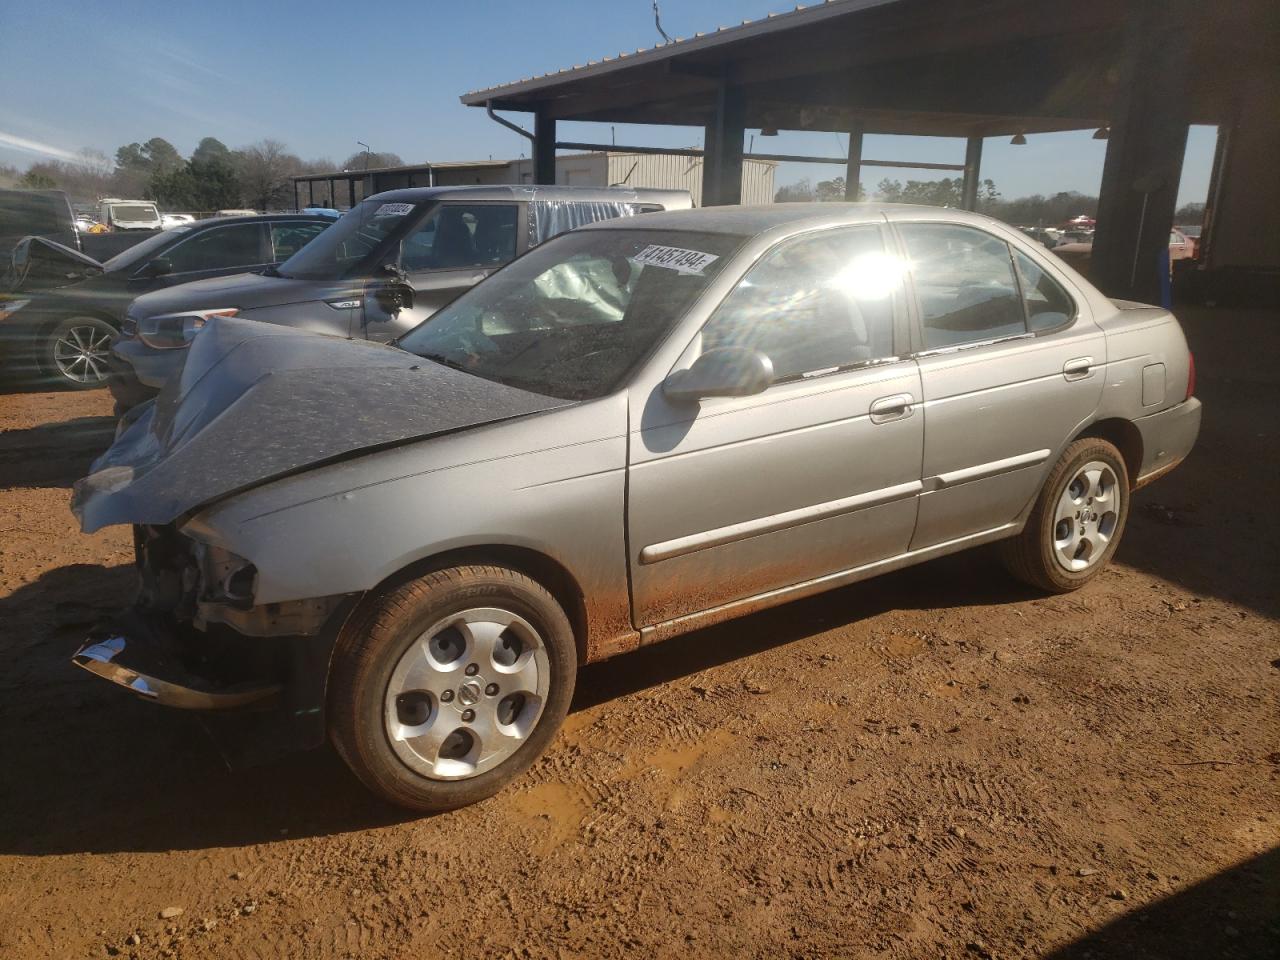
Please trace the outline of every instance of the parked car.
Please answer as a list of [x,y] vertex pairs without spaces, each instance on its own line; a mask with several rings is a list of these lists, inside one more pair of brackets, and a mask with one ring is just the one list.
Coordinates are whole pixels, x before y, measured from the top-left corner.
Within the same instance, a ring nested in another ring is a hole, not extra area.
[[170,213],[161,214],[161,229],[167,230],[175,227],[194,222],[196,218],[192,214]]
[[1203,226],[1199,224],[1192,224],[1190,225],[1178,225],[1174,228],[1181,233],[1190,242],[1191,248],[1190,259],[1198,260],[1200,255],[1200,241],[1203,230]]
[[152,201],[140,200],[127,200],[116,198],[107,198],[99,201],[98,220],[114,231],[151,230],[158,230],[162,228],[162,220],[156,204]]
[[7,258],[13,248],[24,236],[44,237],[76,250],[80,250],[80,241],[70,203],[66,193],[58,190],[20,190],[0,189],[0,257]]
[[14,293],[0,328],[0,347],[8,365],[25,374],[37,373],[65,386],[84,388],[102,386],[107,376],[109,344],[118,332],[129,303],[140,294],[192,281],[268,268],[288,258],[333,222],[318,216],[282,215],[269,218],[204,220],[155,234],[102,263],[57,244],[31,237],[19,244],[10,258],[9,285]]
[[75,218],[74,222],[77,232],[82,235],[85,234],[99,234],[107,232],[108,228],[104,225],[92,217],[87,215],[80,215]]
[[[318,241],[275,270],[208,281],[141,297],[132,305],[115,348],[111,388],[122,410],[149,399],[180,368],[189,338],[212,315],[234,315],[330,334],[385,342],[401,335],[505,263],[549,237],[587,222],[644,212],[691,207],[688,192],[607,188],[481,186],[395,190],[368,198],[347,213]],[[413,304],[388,310],[385,298],[405,294]]]
[[1176,319],[1161,309],[1110,300],[1017,230],[976,214],[907,206],[800,204],[672,212],[597,223],[538,246],[388,346],[233,318],[216,318],[196,337],[176,388],[160,394],[75,487],[73,507],[86,533],[114,523],[134,523],[142,600],[134,612],[92,637],[73,661],[159,705],[271,711],[296,744],[332,741],[357,775],[381,797],[420,811],[453,807],[489,796],[534,762],[566,715],[578,667],[721,620],[996,540],[1013,574],[1047,593],[1078,590],[1105,568],[1124,532],[1132,490],[1170,470],[1192,450],[1200,420],[1191,357]]

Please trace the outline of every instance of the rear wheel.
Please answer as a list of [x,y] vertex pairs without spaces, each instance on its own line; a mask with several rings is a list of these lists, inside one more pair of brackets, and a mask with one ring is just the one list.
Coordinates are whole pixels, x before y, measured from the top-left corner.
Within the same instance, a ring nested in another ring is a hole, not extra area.
[[497,566],[461,566],[436,571],[397,587],[368,605],[346,629],[335,651],[330,684],[330,735],[341,755],[366,786],[392,803],[422,812],[450,809],[489,797],[528,768],[549,743],[567,712],[575,681],[576,653],[572,631],[563,610],[545,589],[522,573]]
[[1114,444],[1095,438],[1084,438],[1071,443],[1049,475],[1021,534],[1000,544],[1005,565],[1016,578],[1047,592],[1068,592],[1079,588],[1097,575],[1116,550],[1126,522],[1129,506],[1129,482],[1125,462]]
[[76,316],[59,321],[47,330],[39,344],[39,361],[42,372],[61,385],[77,389],[88,389],[105,385],[108,377],[108,362],[111,343],[116,331],[110,324],[93,316]]

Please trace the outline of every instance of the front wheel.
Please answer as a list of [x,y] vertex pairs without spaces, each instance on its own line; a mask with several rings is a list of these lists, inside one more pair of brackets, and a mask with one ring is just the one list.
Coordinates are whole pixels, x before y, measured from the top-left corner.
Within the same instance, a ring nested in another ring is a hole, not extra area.
[[117,331],[109,324],[99,318],[88,316],[78,316],[65,319],[53,325],[41,338],[39,361],[42,372],[60,385],[76,389],[89,389],[105,385],[108,377],[108,365],[111,342]]
[[1021,534],[1000,544],[1004,564],[1015,577],[1044,591],[1058,593],[1074,591],[1095,577],[1114,554],[1124,529],[1129,507],[1129,482],[1124,459],[1114,445],[1099,438],[1083,438],[1070,444],[1048,476]]
[[344,631],[335,650],[330,681],[330,736],[342,757],[367,787],[390,802],[421,812],[451,809],[489,797],[528,768],[548,745],[567,712],[576,679],[576,647],[567,617],[548,591],[522,573],[497,566],[462,566],[438,570],[394,588],[362,609]]

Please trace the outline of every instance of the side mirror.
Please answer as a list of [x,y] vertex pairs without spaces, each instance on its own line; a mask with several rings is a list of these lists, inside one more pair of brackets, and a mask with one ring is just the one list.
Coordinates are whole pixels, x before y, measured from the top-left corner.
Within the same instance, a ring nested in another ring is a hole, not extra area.
[[768,357],[756,350],[743,347],[723,347],[709,350],[699,356],[689,369],[673,373],[663,382],[662,389],[666,398],[678,402],[690,402],[709,397],[726,396],[747,396],[761,393],[772,383],[774,375],[773,364]]
[[384,283],[378,286],[374,294],[374,298],[380,310],[387,316],[392,317],[397,315],[403,310],[412,309],[414,301],[414,289],[409,284],[397,281]]
[[173,270],[171,262],[165,258],[161,257],[148,261],[143,268],[143,275],[150,278],[165,276],[171,274]]

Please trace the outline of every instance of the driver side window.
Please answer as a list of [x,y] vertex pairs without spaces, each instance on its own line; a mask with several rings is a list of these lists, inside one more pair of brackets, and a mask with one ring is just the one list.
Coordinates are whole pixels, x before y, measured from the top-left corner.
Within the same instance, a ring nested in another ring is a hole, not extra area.
[[869,226],[826,231],[785,242],[771,251],[747,273],[702,329],[701,352],[722,347],[748,347],[766,355],[773,364],[775,382],[807,378],[867,362],[894,357],[894,308],[902,290],[900,260],[885,253],[880,228]]
[[401,241],[400,268],[409,273],[431,270],[499,266],[515,257],[518,214],[517,204],[475,203],[445,203],[436,207],[421,224]]

